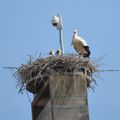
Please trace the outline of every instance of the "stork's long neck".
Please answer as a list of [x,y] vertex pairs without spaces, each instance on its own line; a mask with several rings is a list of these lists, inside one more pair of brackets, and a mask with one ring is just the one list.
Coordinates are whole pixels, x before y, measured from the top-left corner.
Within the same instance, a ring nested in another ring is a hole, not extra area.
[[77,37],[78,36],[77,33],[74,33],[73,35],[73,39],[74,41]]
[[73,35],[73,37],[71,45],[73,45],[76,39],[77,35],[75,32]]

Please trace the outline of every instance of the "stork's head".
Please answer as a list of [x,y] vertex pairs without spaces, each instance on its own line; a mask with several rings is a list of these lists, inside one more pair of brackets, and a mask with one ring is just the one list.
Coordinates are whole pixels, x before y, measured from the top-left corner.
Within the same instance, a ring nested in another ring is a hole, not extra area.
[[78,35],[78,30],[75,29],[73,32],[74,35]]

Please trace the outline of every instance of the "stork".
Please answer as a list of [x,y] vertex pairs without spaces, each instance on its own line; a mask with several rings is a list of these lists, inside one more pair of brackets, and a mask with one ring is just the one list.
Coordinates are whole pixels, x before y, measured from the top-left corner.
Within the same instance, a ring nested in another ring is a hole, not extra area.
[[55,54],[54,50],[52,48],[49,53],[50,56],[54,56]]
[[59,49],[56,51],[56,55],[61,56],[62,54],[62,53],[61,49]]
[[83,56],[84,57],[88,57],[88,59],[91,53],[89,49],[89,47],[87,43],[83,38],[78,36],[78,31],[76,30],[74,30],[73,33],[72,45],[73,45],[75,49],[78,54]]

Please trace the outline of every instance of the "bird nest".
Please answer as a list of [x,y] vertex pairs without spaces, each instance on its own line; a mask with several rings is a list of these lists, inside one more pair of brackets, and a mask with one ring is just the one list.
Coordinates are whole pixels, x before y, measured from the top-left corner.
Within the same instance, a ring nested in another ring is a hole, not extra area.
[[75,73],[79,72],[83,72],[86,77],[87,83],[87,88],[92,87],[92,84],[90,83],[96,83],[96,82],[93,77],[93,74],[99,71],[99,64],[98,64],[94,61],[89,60],[91,59],[85,58],[81,58],[80,56],[73,54],[66,54],[68,55],[56,56],[52,56],[44,58],[39,58],[33,61],[29,60],[28,64],[22,65],[16,70],[14,75],[18,80],[19,86],[20,84],[20,88],[19,92],[21,92],[26,89],[34,94],[38,93],[41,87],[48,81],[49,75],[54,74],[52,73],[58,74]]

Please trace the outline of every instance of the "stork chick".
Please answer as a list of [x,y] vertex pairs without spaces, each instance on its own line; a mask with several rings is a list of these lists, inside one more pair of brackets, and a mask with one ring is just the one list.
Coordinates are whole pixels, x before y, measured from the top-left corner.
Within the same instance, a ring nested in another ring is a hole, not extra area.
[[62,53],[61,49],[59,49],[56,51],[56,55],[61,56],[62,54]]
[[78,31],[76,30],[74,30],[73,33],[72,45],[73,45],[75,49],[78,54],[83,56],[84,57],[89,57],[91,53],[89,49],[89,47],[87,43],[83,38],[78,36]]
[[54,56],[55,54],[54,50],[52,48],[49,53],[50,56]]

